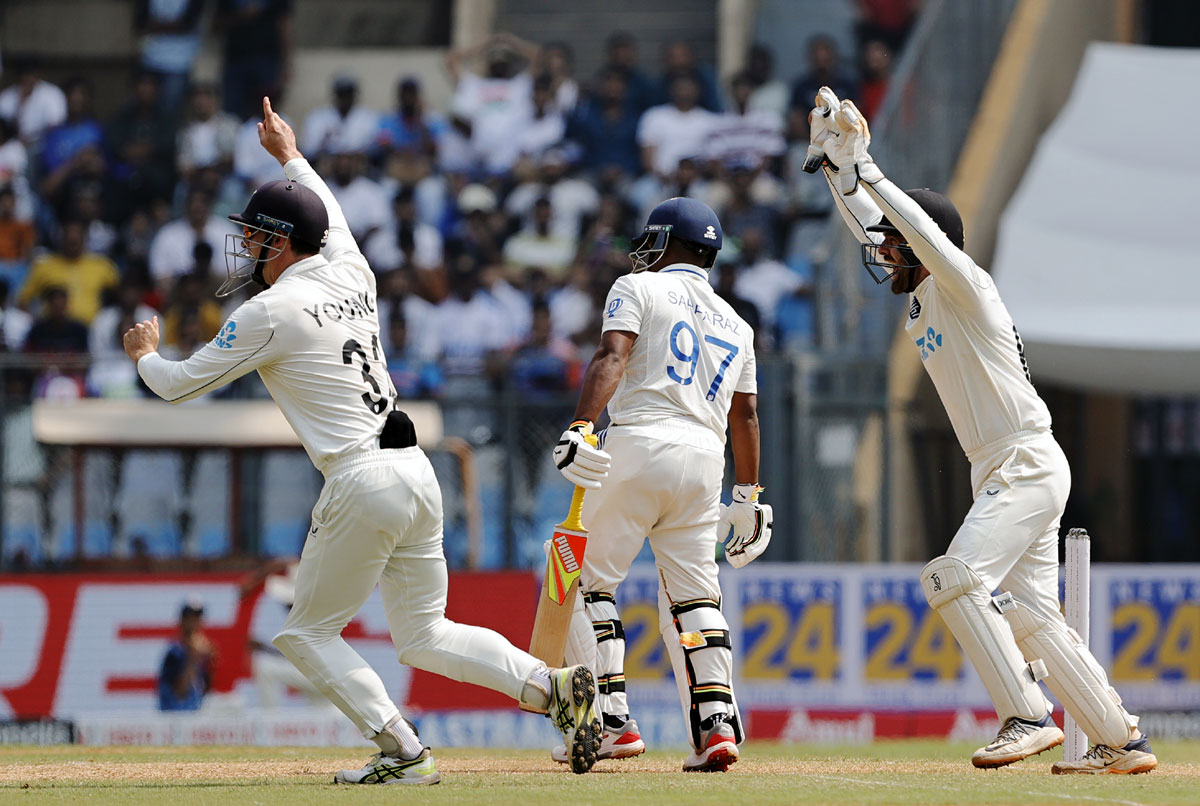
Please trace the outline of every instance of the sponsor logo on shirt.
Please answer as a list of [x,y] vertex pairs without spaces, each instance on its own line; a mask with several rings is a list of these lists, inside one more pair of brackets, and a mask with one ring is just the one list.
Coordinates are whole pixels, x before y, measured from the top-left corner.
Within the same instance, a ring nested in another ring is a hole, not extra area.
[[916,340],[916,344],[921,350],[921,357],[923,361],[927,359],[929,355],[935,352],[937,348],[942,346],[943,340],[943,335],[935,332],[934,328],[930,327],[926,329],[926,334]]
[[232,321],[228,321],[214,339],[214,344],[221,349],[232,349],[232,343],[237,338],[234,332],[236,329],[236,322]]
[[607,307],[606,314],[609,319],[614,318],[616,312],[622,305],[623,299],[618,297],[610,301]]
[[919,300],[915,297],[913,297],[909,313],[909,319],[916,320],[920,315],[922,308]]

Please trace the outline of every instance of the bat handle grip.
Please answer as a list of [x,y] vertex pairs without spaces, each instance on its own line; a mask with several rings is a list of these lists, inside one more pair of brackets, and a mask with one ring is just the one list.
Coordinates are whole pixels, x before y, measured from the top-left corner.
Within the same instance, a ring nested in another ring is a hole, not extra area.
[[[584,528],[581,517],[583,503],[586,489],[576,485],[568,514],[562,525],[566,528],[576,531],[583,531]],[[584,438],[587,443],[594,447],[598,446],[599,439],[594,433],[585,433]]]
[[583,503],[586,490],[584,487],[576,486],[573,495],[569,511],[567,516],[562,524],[565,528],[576,531],[583,531],[584,528],[581,517]]

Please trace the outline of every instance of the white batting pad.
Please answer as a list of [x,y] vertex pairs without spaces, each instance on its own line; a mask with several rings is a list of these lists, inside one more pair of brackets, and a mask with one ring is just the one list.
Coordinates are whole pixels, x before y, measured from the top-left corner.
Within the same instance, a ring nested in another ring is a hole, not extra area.
[[928,563],[921,572],[921,580],[927,600],[943,619],[979,675],[987,690],[1002,723],[1010,717],[1041,720],[1052,708],[1020,654],[1011,630],[976,573],[962,561],[954,557],[940,556]]
[[1122,707],[1120,698],[1108,682],[1105,672],[1074,630],[1068,628],[1063,620],[1048,621],[1018,601],[1006,614],[1019,647],[1027,659],[1043,661],[1048,671],[1046,682],[1051,690],[1082,728],[1092,742],[1118,748],[1128,743],[1138,720]]

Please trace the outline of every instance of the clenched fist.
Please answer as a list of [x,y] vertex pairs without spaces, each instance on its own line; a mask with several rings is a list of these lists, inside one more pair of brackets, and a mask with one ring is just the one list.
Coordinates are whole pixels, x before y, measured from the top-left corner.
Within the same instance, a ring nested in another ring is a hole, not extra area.
[[135,363],[146,354],[157,351],[160,337],[157,315],[151,319],[136,324],[123,335],[123,344],[126,352]]

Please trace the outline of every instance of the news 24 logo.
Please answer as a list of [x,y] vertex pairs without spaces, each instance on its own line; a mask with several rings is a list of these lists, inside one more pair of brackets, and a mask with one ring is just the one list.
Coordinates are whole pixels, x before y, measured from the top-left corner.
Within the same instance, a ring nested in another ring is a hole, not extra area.
[[864,579],[862,587],[866,649],[864,676],[867,681],[934,681],[951,682],[961,680],[965,675],[961,651],[942,619],[929,607],[918,578],[877,576]]
[[790,579],[772,576],[743,581],[740,588],[742,648],[741,673],[746,680],[836,681],[843,677],[838,623],[841,616],[845,588],[843,580],[793,575]]

